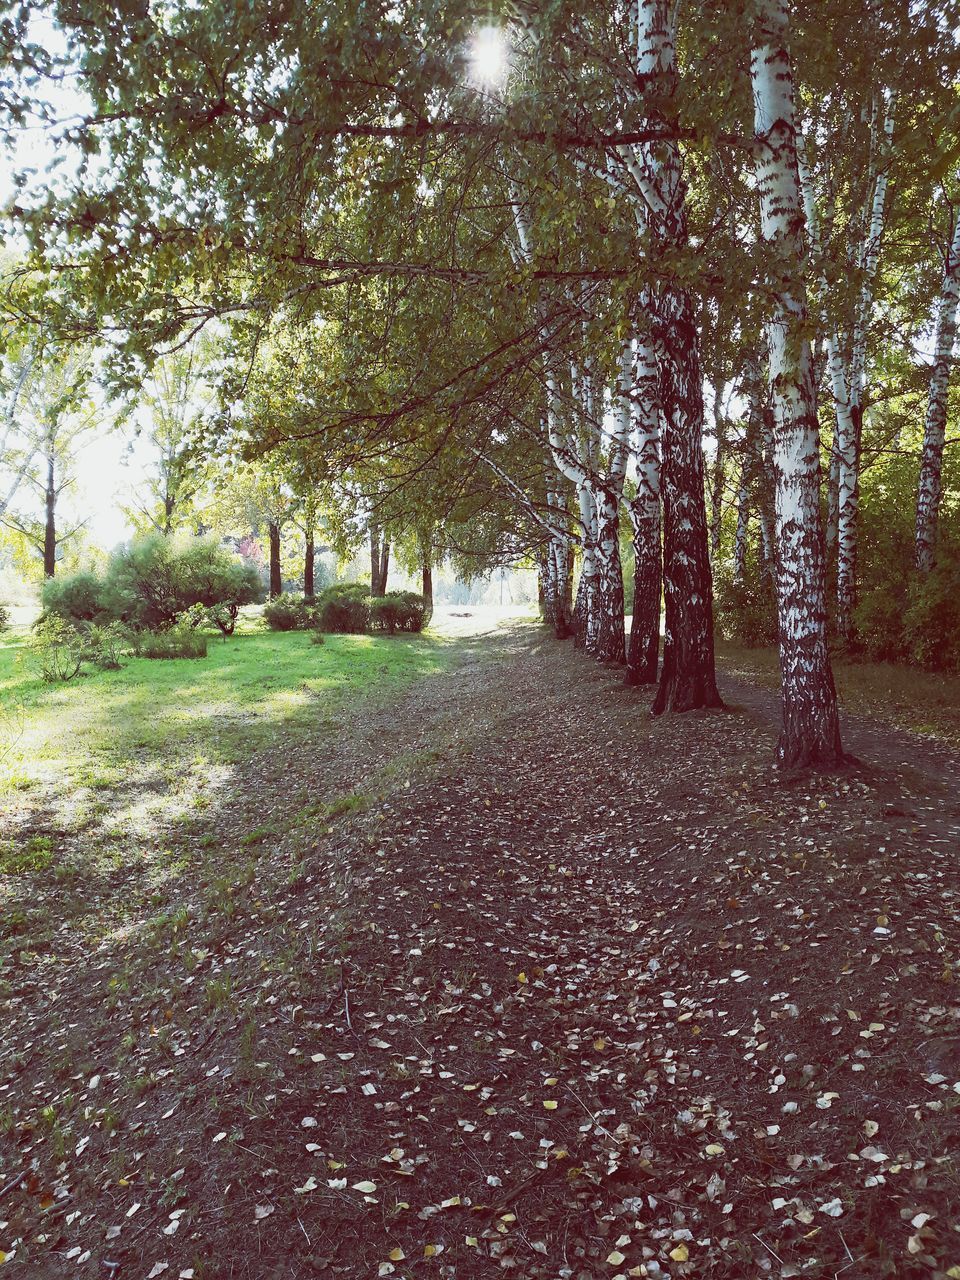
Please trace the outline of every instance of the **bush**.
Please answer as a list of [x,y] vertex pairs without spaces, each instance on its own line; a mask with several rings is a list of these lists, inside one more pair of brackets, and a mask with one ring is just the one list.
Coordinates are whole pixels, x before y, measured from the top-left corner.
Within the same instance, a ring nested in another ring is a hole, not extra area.
[[316,624],[318,614],[315,599],[290,593],[281,595],[265,605],[263,612],[265,622],[272,631],[289,631],[310,629]]
[[45,616],[57,616],[75,625],[122,623],[135,630],[159,631],[172,627],[188,615],[193,626],[209,620],[226,635],[233,633],[240,606],[262,599],[262,585],[257,570],[212,539],[176,540],[155,534],[137,538],[113,553],[102,579],[88,570],[48,580],[41,594]]
[[382,597],[369,597],[368,606],[371,630],[383,630],[392,635],[399,631],[415,633],[422,631],[426,618],[426,602],[423,596],[411,592],[389,592]]
[[225,634],[232,634],[240,606],[262,599],[262,585],[256,570],[211,539],[197,539],[184,542],[154,534],[134,540],[114,553],[109,563],[105,577],[105,603],[111,617],[126,622],[138,630],[161,631],[172,627],[190,610],[200,607],[206,613],[194,615],[194,624],[205,616]]
[[42,679],[48,683],[66,682],[80,674],[84,653],[84,638],[79,629],[61,617],[54,615],[40,618],[34,627],[35,637],[32,650]]
[[907,608],[903,616],[903,633],[911,660],[927,670],[953,672],[960,670],[960,554],[942,548],[935,569],[924,575],[916,575],[910,585]]
[[160,632],[152,632],[142,633],[137,637],[135,651],[139,656],[149,659],[199,659],[207,656],[208,640],[206,635],[189,626],[179,625]]
[[116,670],[121,668],[120,657],[131,645],[131,636],[123,625],[115,622],[104,625],[91,624],[79,629],[82,642],[82,661],[91,663],[101,670]]
[[91,623],[105,612],[106,605],[104,585],[94,572],[88,571],[78,571],[71,574],[47,579],[43,585],[41,595],[42,608],[45,615],[55,615],[73,623]]
[[766,575],[760,580],[753,576],[743,583],[734,582],[728,571],[717,573],[715,584],[715,616],[717,630],[723,639],[751,648],[775,646],[778,642],[778,624],[776,600],[772,584]]
[[325,589],[316,599],[316,626],[324,632],[343,634],[361,634],[367,631],[370,621],[370,604],[369,587],[364,584],[336,584]]
[[177,567],[182,600],[190,602],[188,608],[200,608],[204,611],[199,620],[209,620],[225,635],[233,634],[240,607],[260,601],[263,597],[263,585],[258,571],[254,565],[238,557],[219,544],[208,539],[197,539],[179,547]]
[[875,661],[907,662],[931,671],[960,672],[960,551],[945,545],[938,550],[938,561],[934,569],[924,576],[911,569],[896,573],[897,565],[891,565],[891,572],[863,593],[854,615],[857,645],[864,658]]
[[864,657],[871,661],[907,661],[910,656],[910,646],[904,631],[905,593],[902,583],[898,586],[889,583],[875,586],[862,594],[853,616],[854,630],[857,640],[857,646]]
[[8,607],[2,603],[0,603],[0,632],[4,632],[10,624],[10,612]]

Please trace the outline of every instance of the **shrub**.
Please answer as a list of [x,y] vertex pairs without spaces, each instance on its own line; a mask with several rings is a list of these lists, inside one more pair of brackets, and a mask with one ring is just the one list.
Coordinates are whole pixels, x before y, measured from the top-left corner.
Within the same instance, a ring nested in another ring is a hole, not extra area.
[[311,635],[311,643],[315,645],[323,645],[326,639],[325,634],[322,630],[314,629]]
[[84,640],[81,631],[62,617],[52,615],[40,618],[34,627],[33,651],[42,680],[51,683],[69,681],[80,674],[84,653]]
[[8,607],[2,603],[0,603],[0,632],[6,630],[10,623],[10,612]]
[[[224,634],[232,634],[240,606],[262,598],[262,585],[255,569],[211,539],[199,539],[184,543],[157,535],[135,540],[114,554],[108,567],[106,580],[114,617],[122,618],[138,628],[159,631],[175,625],[182,615],[200,606],[207,616]],[[205,615],[194,616],[194,625]]]
[[364,584],[349,584],[336,584],[324,590],[316,599],[316,625],[324,632],[344,634],[363,634],[370,624],[370,604],[369,587]]
[[413,632],[421,632],[426,619],[426,602],[423,596],[411,592],[389,592],[382,597],[369,597],[368,604],[371,630],[384,630],[391,636],[398,631]]
[[263,615],[267,626],[273,631],[288,631],[309,629],[314,626],[317,620],[317,608],[314,598],[302,596],[291,593],[281,595],[265,605]]
[[724,639],[751,648],[774,646],[778,643],[778,625],[776,601],[772,584],[765,574],[759,581],[754,575],[741,583],[734,582],[728,571],[720,571],[715,580],[715,614],[717,630]]
[[128,630],[121,624],[114,622],[103,625],[92,624],[80,629],[82,644],[82,660],[91,663],[102,670],[118,670],[121,665],[120,659],[124,651],[130,648],[131,640]]
[[208,640],[206,635],[189,626],[179,625],[160,632],[149,632],[140,634],[137,638],[135,650],[139,656],[149,659],[199,659],[207,656]]
[[960,671],[960,554],[942,548],[935,569],[924,575],[915,575],[910,585],[907,608],[903,616],[903,634],[912,661],[923,668],[934,671]]
[[232,635],[241,606],[258,602],[263,598],[263,584],[255,565],[238,557],[219,544],[209,539],[197,539],[180,546],[177,558],[177,573],[181,598],[189,603],[186,607],[202,607],[205,619],[210,621],[225,635]]
[[910,646],[904,630],[905,593],[902,584],[898,587],[888,583],[875,586],[862,594],[853,615],[854,629],[860,651],[869,661],[906,661],[910,655]]
[[233,633],[240,606],[262,599],[262,585],[255,567],[237,557],[215,541],[207,538],[183,541],[154,534],[135,539],[112,554],[103,579],[87,570],[47,581],[42,596],[45,615],[58,616],[73,624],[121,622],[136,630],[160,631],[173,626],[188,613],[194,626],[209,620],[226,635]]
[[106,605],[104,585],[95,573],[88,571],[78,571],[73,573],[48,579],[43,584],[41,596],[42,607],[45,615],[56,615],[72,623],[92,622],[105,612]]

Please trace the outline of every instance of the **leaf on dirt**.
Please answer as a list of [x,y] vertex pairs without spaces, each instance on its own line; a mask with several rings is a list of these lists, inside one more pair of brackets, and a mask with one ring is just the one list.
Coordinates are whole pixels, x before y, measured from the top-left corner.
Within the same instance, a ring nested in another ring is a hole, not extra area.
[[274,1213],[276,1208],[274,1204],[255,1205],[255,1221],[262,1221]]

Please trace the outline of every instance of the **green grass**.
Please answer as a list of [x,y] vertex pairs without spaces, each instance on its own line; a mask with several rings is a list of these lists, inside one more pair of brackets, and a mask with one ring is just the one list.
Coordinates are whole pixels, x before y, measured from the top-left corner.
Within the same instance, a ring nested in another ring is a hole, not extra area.
[[131,770],[172,783],[176,778],[229,764],[301,727],[337,729],[341,717],[356,700],[390,698],[417,679],[441,671],[449,664],[450,645],[428,635],[404,637],[330,636],[323,646],[312,645],[308,634],[255,632],[211,642],[208,658],[198,661],[125,658],[122,669],[86,675],[64,685],[46,685],[31,669],[28,632],[21,628],[0,635],[0,796],[14,788],[29,788],[45,779],[93,790],[112,787],[129,779]]
[[66,925],[85,946],[153,920],[177,922],[175,892],[184,875],[202,887],[210,910],[226,916],[237,909],[237,887],[252,884],[257,858],[270,853],[287,831],[300,831],[300,845],[309,846],[315,829],[362,811],[369,798],[347,786],[329,793],[282,798],[267,791],[268,812],[260,805],[257,784],[261,765],[275,777],[287,754],[304,749],[311,759],[336,761],[343,745],[369,715],[388,706],[414,682],[449,668],[457,646],[432,635],[395,637],[331,636],[319,647],[304,632],[271,633],[247,618],[244,631],[225,641],[211,638],[208,657],[200,660],[125,658],[121,670],[95,672],[64,684],[46,684],[34,669],[26,627],[0,634],[0,993],[5,952],[51,958]]

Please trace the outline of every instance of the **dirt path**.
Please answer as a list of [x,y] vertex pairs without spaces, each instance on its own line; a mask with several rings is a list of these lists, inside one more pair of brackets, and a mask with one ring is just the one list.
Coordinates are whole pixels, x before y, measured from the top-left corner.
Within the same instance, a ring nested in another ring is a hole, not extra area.
[[253,760],[219,831],[240,833],[255,810],[358,792],[367,807],[283,831],[259,848],[222,852],[223,880],[205,886],[165,925],[71,966],[55,993],[27,983],[13,1001],[19,1053],[0,1080],[0,1103],[9,1118],[2,1169],[37,1167],[0,1202],[0,1249],[16,1238],[20,1275],[255,1277],[692,1276],[937,1276],[960,1264],[960,1240],[950,1221],[958,1196],[960,1025],[953,969],[960,955],[954,800],[880,730],[872,765],[845,775],[780,781],[770,769],[774,733],[767,696],[728,681],[728,696],[747,710],[651,721],[647,691],[626,691],[615,676],[529,626],[462,641],[462,661],[368,723],[342,726],[340,753]]

